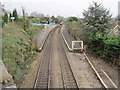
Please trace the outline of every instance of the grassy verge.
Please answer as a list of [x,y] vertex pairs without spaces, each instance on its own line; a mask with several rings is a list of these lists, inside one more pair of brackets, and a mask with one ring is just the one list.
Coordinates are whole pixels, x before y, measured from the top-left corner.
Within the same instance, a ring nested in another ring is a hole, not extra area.
[[2,30],[2,55],[3,61],[5,65],[8,70],[8,72],[12,75],[14,80],[18,87],[20,85],[22,80],[23,80],[23,76],[27,73],[29,67],[28,67],[33,60],[34,60],[35,56],[37,53],[34,49],[34,47],[32,45],[32,40],[35,38],[37,38],[37,35],[40,34],[41,29],[42,31],[43,26],[35,27],[36,26],[31,26],[27,29],[28,31],[28,33],[27,33],[23,30],[21,26],[15,23],[10,23],[6,25]]

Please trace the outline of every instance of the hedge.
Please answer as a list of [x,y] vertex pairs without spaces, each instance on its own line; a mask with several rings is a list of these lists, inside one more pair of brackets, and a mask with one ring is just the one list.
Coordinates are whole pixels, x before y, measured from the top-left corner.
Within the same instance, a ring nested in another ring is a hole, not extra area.
[[96,54],[100,55],[103,59],[108,61],[109,62],[116,63],[114,64],[120,65],[119,62],[120,64],[120,59],[119,61],[120,57],[120,37],[119,36],[115,36],[107,35],[95,34],[97,35],[91,35],[89,39],[90,39],[88,43],[88,45]]

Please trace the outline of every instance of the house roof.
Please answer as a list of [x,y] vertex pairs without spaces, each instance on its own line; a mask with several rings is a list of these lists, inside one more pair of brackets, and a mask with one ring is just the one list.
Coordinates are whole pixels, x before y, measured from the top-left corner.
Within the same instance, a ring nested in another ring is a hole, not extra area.
[[112,34],[117,35],[118,35],[120,31],[120,25],[117,25],[108,33],[114,35]]
[[120,25],[116,25],[113,29],[114,30],[120,30]]

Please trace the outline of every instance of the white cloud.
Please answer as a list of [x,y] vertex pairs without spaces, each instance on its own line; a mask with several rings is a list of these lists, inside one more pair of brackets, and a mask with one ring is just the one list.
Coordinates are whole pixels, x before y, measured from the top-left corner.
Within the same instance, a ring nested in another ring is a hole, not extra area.
[[100,3],[102,3],[104,7],[110,10],[110,12],[114,15],[112,16],[117,16],[118,10],[118,1],[120,0],[81,0],[83,1],[79,0],[1,0],[1,2],[3,2],[5,4],[6,8],[12,10],[14,8],[18,8],[16,9],[21,10],[21,8],[23,5],[26,9],[28,13],[30,13],[34,11],[35,11],[46,14],[51,14],[60,15],[67,16],[74,15],[82,17],[82,13],[84,9],[86,10],[90,4],[91,3],[94,1]]

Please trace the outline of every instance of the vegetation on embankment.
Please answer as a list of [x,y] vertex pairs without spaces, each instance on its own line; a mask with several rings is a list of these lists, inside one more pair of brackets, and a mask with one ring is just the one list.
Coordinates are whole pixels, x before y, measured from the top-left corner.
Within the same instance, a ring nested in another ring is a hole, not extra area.
[[113,21],[115,21],[110,17],[112,16],[109,11],[110,10],[105,9],[102,5],[95,2],[94,1],[92,6],[91,4],[88,9],[89,10],[84,10],[83,15],[84,18],[82,19],[75,19],[75,17],[69,17],[66,22],[66,28],[71,36],[76,40],[83,40],[86,44],[87,42],[88,47],[101,57],[105,60],[109,62],[111,62],[115,64],[120,65],[120,37],[118,36],[114,36],[108,35],[108,34],[115,24]]
[[95,34],[97,35],[91,35],[88,43],[89,48],[91,48],[95,53],[99,55],[105,60],[109,62],[111,62],[115,64],[120,65],[120,59],[119,61],[120,57],[120,37],[118,36],[104,35],[104,36],[100,34]]
[[[65,23],[65,27],[69,34],[76,40],[83,40],[85,42],[89,41],[88,40],[88,32],[86,32],[83,28],[83,26],[80,19],[77,21],[71,21],[73,22],[69,21],[69,18]],[[72,18],[71,16],[70,18]]]
[[26,29],[28,30],[30,34],[24,30],[22,29],[20,25],[16,24],[16,22],[14,23],[8,23],[7,26],[6,24],[2,30],[2,37],[3,35],[2,40],[2,53],[3,57],[2,58],[5,65],[8,71],[13,77],[14,80],[17,85],[19,85],[23,79],[23,77],[27,72],[29,67],[28,67],[30,64],[35,58],[35,56],[37,53],[32,45],[33,42],[29,39],[31,38],[32,39],[36,38],[36,35],[40,33],[40,32],[43,27],[43,26],[36,27],[32,26],[28,26],[30,27]]
[[[28,17],[26,15],[25,17],[25,12],[23,8],[22,11],[23,15],[20,17],[18,17],[16,8],[15,8],[11,14],[10,12],[9,18],[6,12],[2,19],[2,37],[2,58],[3,62],[5,65],[8,71],[13,77],[14,80],[18,87],[21,83],[23,79],[23,76],[28,72],[30,63],[35,59],[35,56],[37,53],[34,47],[34,41],[40,33],[40,31],[45,27],[43,26],[34,26],[30,25],[30,21]],[[14,17],[14,20],[11,20],[11,17]]]
[[27,16],[26,12],[25,11],[23,7],[22,9],[22,16],[18,15],[17,9],[14,9],[13,11],[9,13],[5,13],[2,17],[2,56],[3,54],[2,59],[8,71],[13,77],[14,80],[18,87],[20,85],[22,80],[23,80],[23,76],[27,73],[29,69],[28,69],[31,62],[35,59],[35,55],[37,54],[36,50],[38,45],[37,44],[38,36],[40,33],[40,31],[45,27],[43,26],[33,26],[29,23],[44,23],[42,24],[57,23],[55,24],[62,22],[63,18],[64,17],[58,16],[56,19],[54,16],[50,17],[51,16],[37,15],[36,17],[36,13],[33,13],[32,16]]

